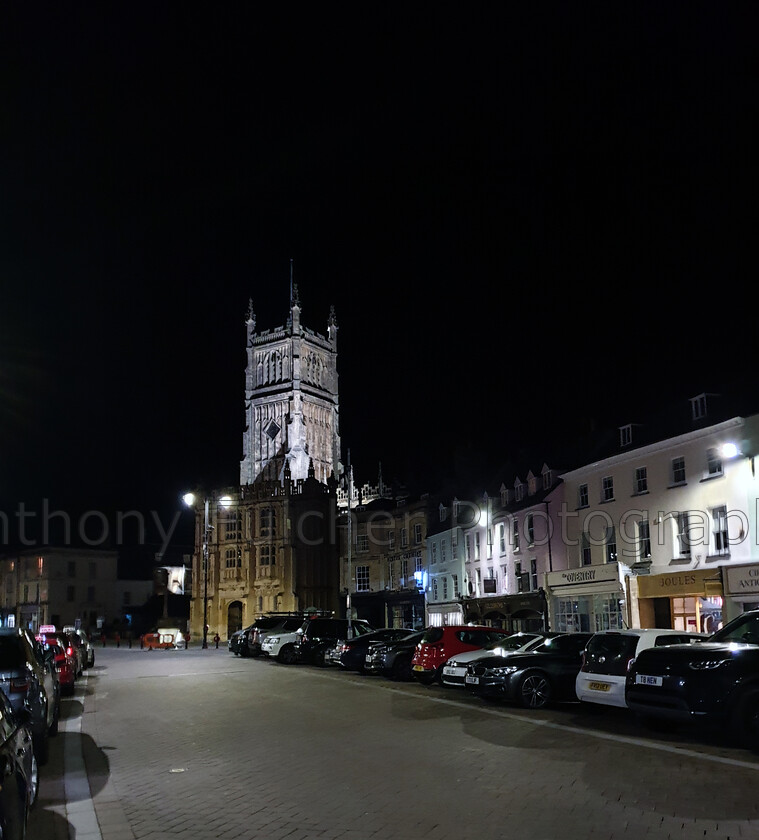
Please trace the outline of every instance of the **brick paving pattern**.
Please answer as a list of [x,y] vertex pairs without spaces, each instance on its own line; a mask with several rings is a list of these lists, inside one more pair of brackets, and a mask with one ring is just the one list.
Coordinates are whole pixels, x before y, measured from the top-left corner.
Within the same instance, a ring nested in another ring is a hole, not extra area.
[[[40,803],[30,828],[30,840],[265,840],[478,839],[568,840],[638,838],[697,840],[759,840],[759,755],[688,736],[666,740],[639,737],[623,718],[579,716],[571,707],[535,713],[484,704],[457,691],[394,683],[383,679],[233,657],[226,650],[148,651],[104,650],[67,710],[64,733],[57,738],[49,767],[43,768]],[[89,794],[82,789],[81,761],[86,766]],[[583,731],[594,726],[602,738]]]

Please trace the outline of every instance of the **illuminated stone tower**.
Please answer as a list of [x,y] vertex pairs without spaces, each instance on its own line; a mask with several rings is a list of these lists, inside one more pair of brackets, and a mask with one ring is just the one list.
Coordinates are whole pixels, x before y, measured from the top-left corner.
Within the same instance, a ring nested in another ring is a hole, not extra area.
[[303,327],[297,285],[293,285],[289,319],[284,327],[256,332],[256,321],[251,300],[247,317],[247,358],[245,403],[246,419],[240,477],[240,484],[247,485],[284,477],[285,463],[289,464],[290,477],[294,481],[307,478],[312,464],[314,478],[323,483],[333,474],[338,478],[340,453],[337,358],[337,325],[334,309],[330,311],[326,337]]

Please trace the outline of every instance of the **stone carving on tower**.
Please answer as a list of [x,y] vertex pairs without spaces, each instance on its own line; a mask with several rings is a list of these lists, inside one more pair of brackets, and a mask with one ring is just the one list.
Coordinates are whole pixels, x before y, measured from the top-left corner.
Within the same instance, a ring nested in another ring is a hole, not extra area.
[[337,323],[334,308],[330,309],[326,337],[301,326],[301,306],[297,285],[292,285],[289,315],[284,326],[258,332],[251,299],[247,315],[247,357],[245,399],[246,425],[244,435],[240,479],[242,485],[283,478],[287,464],[293,481],[306,480],[312,463],[314,478],[323,483],[340,473],[340,451],[337,358]]

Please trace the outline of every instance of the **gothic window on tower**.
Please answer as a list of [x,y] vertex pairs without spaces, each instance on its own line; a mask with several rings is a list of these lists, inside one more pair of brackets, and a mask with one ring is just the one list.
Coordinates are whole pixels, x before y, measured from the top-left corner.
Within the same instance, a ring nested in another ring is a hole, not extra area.
[[266,545],[259,547],[259,565],[264,566],[275,566],[275,552],[276,550],[274,546]]
[[275,518],[275,512],[273,508],[262,508],[260,515],[260,537],[274,536],[276,523]]

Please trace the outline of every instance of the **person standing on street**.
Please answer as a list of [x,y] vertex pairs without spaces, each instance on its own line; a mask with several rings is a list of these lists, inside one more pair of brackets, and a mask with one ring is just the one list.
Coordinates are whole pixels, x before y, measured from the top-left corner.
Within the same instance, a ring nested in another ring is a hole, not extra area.
[[185,645],[186,649],[189,649],[190,642],[190,638],[191,638],[189,630],[184,634]]
[[215,648],[218,649],[219,647],[220,637],[218,633],[218,631],[214,636],[214,638]]

